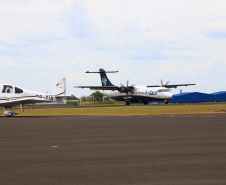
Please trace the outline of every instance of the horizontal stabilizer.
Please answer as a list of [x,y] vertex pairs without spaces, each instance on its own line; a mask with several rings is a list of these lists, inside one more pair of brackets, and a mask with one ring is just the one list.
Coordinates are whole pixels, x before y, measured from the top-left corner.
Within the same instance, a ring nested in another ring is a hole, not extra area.
[[74,88],[83,88],[81,89],[86,88],[88,88],[92,90],[114,90],[112,91],[117,90],[120,88],[117,86],[74,86]]
[[69,95],[56,95],[57,98],[78,98],[74,95],[72,93],[69,97]]
[[96,71],[92,72],[90,71],[86,71],[86,73],[117,73],[119,71]]

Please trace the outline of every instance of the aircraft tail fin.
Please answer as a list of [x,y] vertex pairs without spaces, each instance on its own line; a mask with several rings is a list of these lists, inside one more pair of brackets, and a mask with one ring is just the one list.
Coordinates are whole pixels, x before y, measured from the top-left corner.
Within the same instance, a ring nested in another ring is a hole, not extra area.
[[55,87],[55,89],[54,89],[52,94],[54,95],[61,96],[66,96],[66,78],[62,77],[64,78],[59,78]]
[[98,70],[100,71],[89,72],[91,71],[86,71],[86,73],[100,73],[100,75],[102,86],[114,86],[110,81],[107,76],[106,73],[116,73],[119,71],[106,71],[102,68],[100,69]]
[[102,86],[114,86],[108,78],[106,74],[106,71],[102,68],[100,69],[99,70],[101,80]]

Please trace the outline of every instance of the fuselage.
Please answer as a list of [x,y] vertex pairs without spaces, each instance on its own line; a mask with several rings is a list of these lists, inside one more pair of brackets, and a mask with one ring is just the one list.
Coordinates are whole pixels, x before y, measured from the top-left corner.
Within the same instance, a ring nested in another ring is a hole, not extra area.
[[128,95],[126,93],[122,93],[117,91],[100,91],[103,95],[115,100],[122,101],[128,100],[133,103],[147,102],[150,101],[162,101],[169,100],[172,98],[172,94],[170,89],[163,87],[154,87],[138,86],[134,86],[134,92],[132,93],[129,92]]
[[[50,104],[61,103],[58,98],[55,95],[51,95],[38,92],[34,91],[27,90],[23,88],[21,88],[17,86],[5,84],[0,84],[0,104],[3,103],[11,102],[12,103],[8,106],[14,106],[18,105],[18,101],[25,102],[22,104]],[[15,104],[12,102],[15,101]],[[25,99],[29,99],[29,101],[27,100]],[[64,103],[66,102],[61,102]],[[7,106],[6,104],[5,106]]]
[[34,91],[27,90],[13,85],[0,84],[0,98],[2,99],[6,98],[8,99],[13,98],[30,97],[46,98],[47,94],[42,93]]
[[18,112],[13,111],[12,108],[16,106],[20,106],[22,110],[24,105],[32,105],[59,104],[65,104],[66,102],[66,78],[62,78],[58,80],[56,85],[53,91],[53,95],[46,94],[34,91],[27,90],[23,88],[9,84],[0,84],[0,106],[4,109],[4,113],[6,116],[10,116],[10,117],[18,114]]

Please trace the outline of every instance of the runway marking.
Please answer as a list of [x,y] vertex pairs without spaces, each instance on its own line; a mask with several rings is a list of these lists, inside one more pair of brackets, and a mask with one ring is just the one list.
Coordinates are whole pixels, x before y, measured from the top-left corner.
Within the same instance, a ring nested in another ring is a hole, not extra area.
[[58,146],[52,146],[52,148],[58,148]]

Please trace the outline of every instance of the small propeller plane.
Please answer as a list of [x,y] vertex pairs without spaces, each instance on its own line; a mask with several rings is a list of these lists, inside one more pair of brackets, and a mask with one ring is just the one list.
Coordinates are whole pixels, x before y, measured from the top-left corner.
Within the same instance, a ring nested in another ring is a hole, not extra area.
[[18,114],[18,112],[13,111],[12,108],[13,107],[21,105],[20,106],[23,111],[23,106],[26,105],[32,105],[59,104],[65,104],[67,99],[66,92],[66,78],[61,78],[63,79],[59,79],[52,94],[52,95],[42,93],[28,90],[12,85],[5,84],[1,84],[0,87],[0,105],[4,110],[4,114],[9,117],[11,117]]
[[[92,90],[101,90],[100,93],[112,99],[125,102],[125,105],[130,105],[130,103],[141,103],[148,104],[149,101],[164,101],[166,105],[172,97],[172,93],[170,89],[168,88],[175,88],[179,86],[184,86],[197,85],[195,84],[179,84],[169,85],[169,81],[164,85],[161,79],[161,86],[157,85],[151,86],[141,86],[129,85],[129,80],[127,80],[127,83],[125,87],[122,83],[121,86],[116,86],[111,83],[106,74],[107,73],[116,73],[119,71],[105,71],[105,70],[101,68],[96,72],[92,72],[88,71],[85,73],[98,73],[100,74],[102,86],[74,86],[74,88],[88,88]],[[107,93],[106,90],[110,90],[111,92],[107,91]]]

